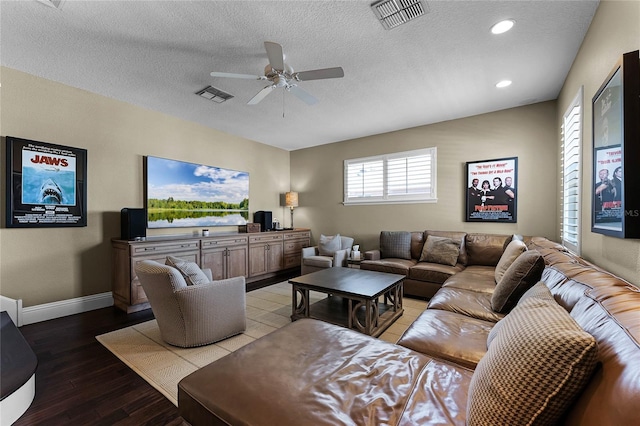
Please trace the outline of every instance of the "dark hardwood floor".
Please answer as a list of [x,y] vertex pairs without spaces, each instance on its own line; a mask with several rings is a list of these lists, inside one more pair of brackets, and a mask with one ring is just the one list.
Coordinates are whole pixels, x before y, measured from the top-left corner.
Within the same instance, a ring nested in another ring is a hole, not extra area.
[[[95,336],[146,321],[154,318],[151,309],[128,315],[112,306],[88,312],[24,326],[19,329],[39,359],[36,374],[36,396],[31,406],[14,425],[181,425],[183,421],[174,405],[98,342]],[[285,275],[246,285],[249,291],[283,281],[298,274]]]

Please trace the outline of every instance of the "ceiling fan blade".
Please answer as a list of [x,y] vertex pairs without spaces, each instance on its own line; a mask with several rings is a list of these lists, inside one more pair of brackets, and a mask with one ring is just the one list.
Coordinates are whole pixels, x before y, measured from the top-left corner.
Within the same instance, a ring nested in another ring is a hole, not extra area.
[[265,87],[252,98],[247,104],[250,105],[254,105],[258,103],[263,99],[277,87],[275,85],[271,85]]
[[280,71],[284,71],[284,56],[282,47],[279,43],[265,41],[264,45],[270,64],[272,68]]
[[295,73],[294,76],[296,80],[303,81],[323,79],[338,78],[344,77],[344,70],[340,67],[335,67],[333,68],[319,69],[299,72]]
[[295,85],[290,85],[287,89],[297,97],[309,105],[313,105],[319,102],[318,99],[306,91]]
[[245,74],[230,73],[220,72],[212,72],[209,74],[213,77],[217,77],[234,78],[241,79],[262,80],[266,78],[264,76],[260,76]]

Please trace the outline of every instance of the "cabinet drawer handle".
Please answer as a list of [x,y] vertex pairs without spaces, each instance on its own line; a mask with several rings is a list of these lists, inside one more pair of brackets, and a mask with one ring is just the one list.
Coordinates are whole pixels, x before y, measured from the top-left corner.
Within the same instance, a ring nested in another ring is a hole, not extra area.
[[155,251],[156,249],[156,247],[146,247],[145,246],[144,251]]

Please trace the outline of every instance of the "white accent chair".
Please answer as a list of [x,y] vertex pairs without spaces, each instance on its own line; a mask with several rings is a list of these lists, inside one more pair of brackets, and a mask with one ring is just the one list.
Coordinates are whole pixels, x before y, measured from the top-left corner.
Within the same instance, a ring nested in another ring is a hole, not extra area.
[[211,271],[207,269],[202,270],[211,282],[195,285],[187,285],[184,277],[178,269],[150,260],[145,260],[136,264],[135,270],[149,301],[158,325],[162,339],[172,345],[182,347],[192,347],[210,344],[243,332],[246,328],[246,293],[244,277],[237,277],[216,281],[211,281]]
[[341,242],[340,249],[334,252],[332,256],[322,255],[321,256],[319,246],[307,247],[302,249],[301,266],[301,274],[304,275],[324,269],[334,267],[341,267],[346,266],[346,262],[354,242],[354,238],[344,236],[340,236]]

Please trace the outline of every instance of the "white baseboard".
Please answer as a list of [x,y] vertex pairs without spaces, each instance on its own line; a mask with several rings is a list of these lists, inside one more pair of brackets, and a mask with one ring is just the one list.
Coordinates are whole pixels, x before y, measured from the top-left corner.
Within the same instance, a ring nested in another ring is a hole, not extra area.
[[22,309],[22,315],[23,325],[31,324],[57,318],[89,311],[106,307],[113,306],[114,300],[111,292],[107,292],[98,294],[44,304],[27,307]]

